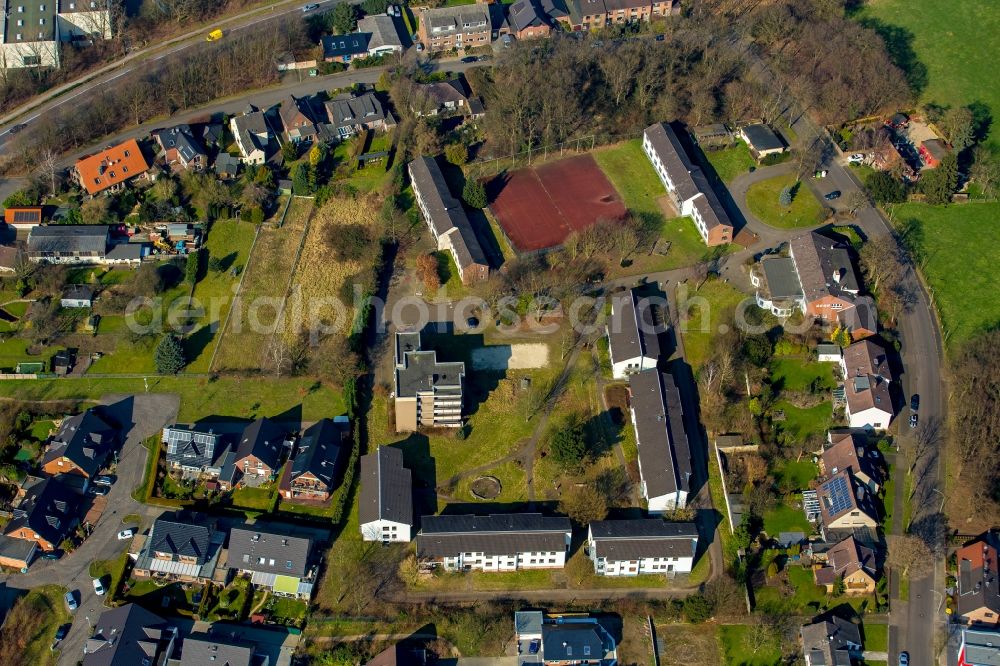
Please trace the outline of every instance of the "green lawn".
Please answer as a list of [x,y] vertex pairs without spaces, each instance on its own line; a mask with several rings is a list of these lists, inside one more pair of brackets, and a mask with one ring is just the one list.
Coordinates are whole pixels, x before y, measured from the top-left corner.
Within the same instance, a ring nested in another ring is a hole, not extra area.
[[780,640],[776,638],[766,642],[754,652],[748,645],[746,638],[749,627],[745,625],[720,625],[719,630],[719,638],[722,648],[725,666],[778,666],[783,663]]
[[834,364],[811,361],[801,358],[783,357],[773,359],[770,367],[772,384],[781,391],[804,392],[825,392],[833,389],[836,385],[834,374]]
[[807,409],[797,407],[786,401],[779,401],[775,403],[774,409],[784,411],[785,420],[776,422],[776,425],[796,439],[801,440],[806,439],[812,435],[823,435],[833,424],[831,402],[824,402],[814,407]]
[[737,177],[750,171],[751,168],[756,166],[756,162],[750,153],[749,149],[741,139],[735,146],[718,150],[702,151],[705,157],[715,171],[718,176],[724,183],[729,184]]
[[995,223],[1000,217],[1000,203],[977,203],[946,206],[936,206],[914,203],[895,206],[895,219],[900,225],[918,219],[920,232],[915,236],[920,246],[922,272],[931,287],[947,344],[952,349],[957,349],[976,334],[996,324],[1000,317],[1000,302],[993,293],[995,283],[994,268],[1000,261],[1000,227]]
[[818,469],[811,459],[796,460],[771,460],[771,471],[779,488],[783,485],[799,490],[807,489],[810,482],[818,476]]
[[[767,585],[755,589],[757,608],[764,612],[784,610],[793,614],[801,614],[814,615],[847,602],[856,610],[860,610],[871,599],[865,596],[855,597],[828,595],[823,587],[816,585],[811,570],[795,564],[790,564],[778,577]],[[789,596],[779,585],[786,575],[787,582],[793,591]]]
[[29,430],[30,436],[37,441],[43,441],[47,439],[51,431],[54,427],[54,422],[50,420],[37,420],[32,423]]
[[237,508],[258,511],[267,511],[272,505],[276,491],[276,488],[272,486],[255,488],[251,487],[242,487],[234,490],[232,496],[233,506]]
[[677,287],[677,305],[681,320],[681,331],[686,359],[696,372],[710,356],[714,341],[723,328],[730,331],[734,324],[734,315],[737,305],[751,298],[726,282],[719,280],[708,280],[695,292],[696,284],[690,282]]
[[865,650],[879,652],[883,652],[888,650],[888,626],[883,624],[865,624],[863,629],[864,635],[864,646]]
[[768,225],[780,228],[812,227],[822,223],[825,218],[824,208],[804,182],[799,183],[789,206],[780,205],[779,197],[782,190],[787,187],[796,188],[797,180],[793,174],[788,174],[771,178],[754,184],[747,190],[747,204],[755,216]]
[[64,347],[58,346],[49,346],[43,349],[41,354],[33,355],[28,354],[29,341],[21,338],[10,338],[0,342],[0,369],[12,372],[19,362],[41,362],[46,364],[45,372],[49,372],[49,360]]
[[[261,416],[272,416],[301,407],[303,420],[314,420],[344,413],[345,405],[340,391],[306,378],[259,379],[222,376],[216,379],[175,376],[155,376],[148,379],[149,392],[177,393],[182,397],[178,420],[182,422],[193,422],[206,417],[223,415],[250,418]],[[27,382],[15,380],[0,380],[0,396],[15,397],[25,401],[72,399],[96,400],[109,393],[144,393],[144,384],[141,378],[83,378],[44,379]]]
[[777,538],[780,532],[800,531],[808,535],[813,532],[813,526],[806,518],[802,508],[789,504],[782,503],[768,510],[764,516],[764,530],[773,538]]
[[196,286],[193,296],[199,306],[204,309],[204,316],[198,318],[198,323],[185,340],[185,350],[188,360],[187,372],[207,372],[217,340],[218,332],[228,313],[234,297],[233,288],[239,281],[239,277],[233,276],[231,272],[234,268],[244,269],[248,261],[255,233],[254,225],[236,220],[221,220],[212,224],[206,243],[209,259],[216,258],[222,262],[224,270],[217,272],[209,270]]
[[96,560],[92,562],[89,567],[89,575],[93,578],[100,578],[108,591],[109,594],[116,589],[125,570],[125,561],[128,557],[128,553],[124,551],[119,557],[111,560]]
[[[920,97],[922,102],[934,102],[946,105],[964,105],[975,102],[982,102],[989,106],[995,119],[1000,110],[1000,86],[985,84],[994,78],[995,64],[1000,58],[1000,13],[994,0],[965,0],[955,3],[944,3],[933,0],[870,0],[860,14],[861,18],[874,18],[888,26],[905,31],[912,36],[912,49],[918,61],[927,68],[927,84]],[[994,144],[998,135],[995,121],[991,139]]]

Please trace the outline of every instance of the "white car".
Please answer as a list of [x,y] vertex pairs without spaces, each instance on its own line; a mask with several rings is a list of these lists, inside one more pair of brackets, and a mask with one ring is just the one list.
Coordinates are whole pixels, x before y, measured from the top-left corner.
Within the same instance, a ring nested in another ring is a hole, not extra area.
[[93,579],[93,584],[95,592],[98,596],[103,596],[106,591],[100,578]]
[[865,157],[862,153],[856,153],[849,156],[849,162],[856,164],[860,164],[864,161]]
[[132,538],[136,532],[134,528],[129,528],[119,532],[117,536],[118,540],[126,540]]

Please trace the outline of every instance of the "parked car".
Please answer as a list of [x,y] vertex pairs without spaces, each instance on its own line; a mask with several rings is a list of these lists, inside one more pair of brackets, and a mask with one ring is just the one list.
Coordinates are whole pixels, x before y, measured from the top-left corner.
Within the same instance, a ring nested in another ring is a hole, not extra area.
[[62,624],[57,630],[55,637],[56,640],[61,640],[65,638],[71,628],[71,624]]
[[899,654],[899,660],[898,662],[899,666],[909,666],[909,657],[908,652],[904,651]]
[[74,592],[70,591],[63,595],[68,609],[71,612],[75,611],[78,607],[78,603]]
[[106,591],[104,586],[100,578],[96,578],[92,580],[95,593],[99,596],[103,596]]
[[918,424],[918,414],[914,413],[910,415],[909,424],[910,428],[916,428]]
[[126,540],[131,538],[135,535],[136,531],[134,528],[129,528],[119,532],[117,536],[119,540]]
[[95,478],[93,483],[98,485],[109,486],[109,487],[113,485],[114,479],[110,476],[106,475],[102,475]]
[[665,41],[665,34],[658,34],[655,38],[656,41]]
[[416,50],[420,52],[424,51],[424,46],[423,44],[418,42],[415,46]]
[[827,170],[824,169],[822,170],[815,171],[814,178],[819,179],[825,178],[828,174]]
[[913,394],[910,401],[910,409],[915,412],[919,410],[920,396],[917,394]]
[[849,161],[853,163],[862,163],[865,157],[862,153],[856,153],[849,156]]
[[9,128],[9,133],[12,135],[18,133],[26,127],[26,123],[24,123],[14,125]]
[[110,487],[105,485],[91,484],[88,489],[88,493],[95,496],[102,496],[107,495],[110,491]]
[[45,552],[41,555],[41,559],[46,560],[59,560],[62,554],[61,551],[49,551]]
[[831,201],[838,199],[841,195],[841,191],[835,190],[825,195],[824,194],[824,199]]
[[466,56],[461,59],[461,62],[466,63],[472,63],[477,62],[478,58],[475,56]]
[[529,654],[537,654],[540,649],[541,641],[538,639],[533,639],[529,645]]
[[319,8],[319,5],[315,3],[311,3],[303,6],[300,10],[304,13],[309,12]]

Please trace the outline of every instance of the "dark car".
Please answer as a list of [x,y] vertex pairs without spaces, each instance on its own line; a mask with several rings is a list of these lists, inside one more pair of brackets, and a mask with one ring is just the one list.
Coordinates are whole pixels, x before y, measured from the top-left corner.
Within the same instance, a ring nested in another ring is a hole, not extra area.
[[60,560],[62,552],[58,551],[50,551],[42,554],[40,559],[49,560]]
[[25,123],[14,125],[9,128],[9,133],[12,135],[18,133],[26,127],[26,124]]
[[915,412],[919,410],[920,396],[917,394],[913,394],[910,401],[910,409]]
[[537,654],[540,649],[541,641],[538,639],[533,639],[529,646],[529,654]]
[[825,195],[824,194],[824,199],[831,201],[837,199],[841,196],[841,191],[835,190]]
[[658,34],[655,38],[656,41],[665,41],[665,34]]
[[59,627],[55,635],[55,640],[61,640],[65,638],[68,633],[71,626],[70,624],[64,624]]
[[88,493],[92,495],[98,496],[102,496],[107,495],[110,491],[110,486],[93,484],[88,488]]
[[477,62],[478,58],[475,56],[466,56],[461,59],[461,62],[466,63],[472,63]]
[[909,424],[910,428],[916,428],[918,424],[918,414],[914,413],[910,415]]
[[480,324],[479,318],[473,317],[468,317],[466,323],[468,328],[473,329],[478,328]]

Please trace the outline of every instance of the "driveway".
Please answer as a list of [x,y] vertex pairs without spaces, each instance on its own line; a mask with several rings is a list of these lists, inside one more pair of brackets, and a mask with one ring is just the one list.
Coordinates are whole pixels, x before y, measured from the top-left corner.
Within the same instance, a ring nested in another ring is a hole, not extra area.
[[128,542],[117,540],[117,534],[122,528],[122,518],[129,514],[139,514],[147,526],[163,510],[158,508],[139,504],[131,498],[131,492],[142,480],[146,459],[146,450],[141,443],[175,419],[179,405],[179,397],[172,394],[146,394],[141,395],[110,395],[102,398],[101,404],[108,415],[121,425],[125,435],[125,441],[118,454],[118,462],[114,472],[117,478],[108,495],[106,508],[91,534],[77,550],[58,561],[36,560],[26,575],[16,574],[0,576],[0,583],[5,583],[12,590],[26,590],[43,584],[57,584],[79,593],[80,608],[74,613],[72,629],[61,645],[60,664],[76,664],[82,654],[83,646],[90,632],[90,623],[94,623],[104,608],[102,599],[95,594],[88,568],[92,561],[113,559],[122,553]]

